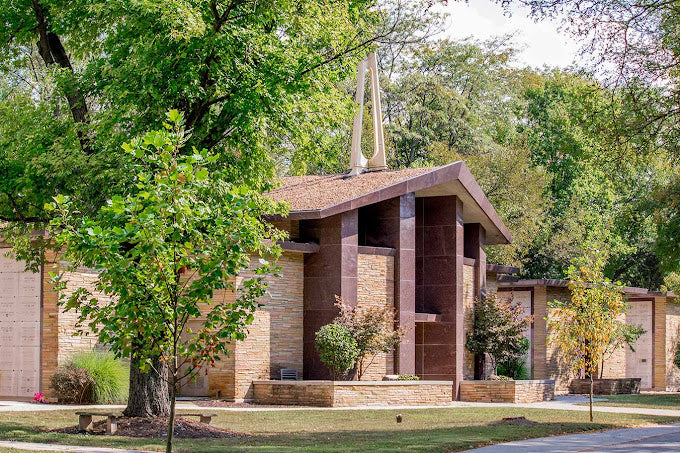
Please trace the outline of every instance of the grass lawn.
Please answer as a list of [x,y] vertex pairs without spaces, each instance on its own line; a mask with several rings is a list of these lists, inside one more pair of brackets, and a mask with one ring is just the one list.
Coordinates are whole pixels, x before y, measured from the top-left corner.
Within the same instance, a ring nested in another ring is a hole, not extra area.
[[[177,439],[177,451],[196,452],[291,452],[295,451],[318,452],[372,451],[382,452],[405,451],[433,452],[456,451],[489,444],[520,439],[594,430],[633,426],[654,423],[679,422],[679,418],[624,414],[596,413],[596,423],[588,424],[586,412],[512,408],[444,408],[436,409],[329,411],[312,410],[298,411],[238,412],[219,412],[213,423],[232,430],[252,434],[251,438],[205,439]],[[115,436],[69,435],[43,432],[47,429],[76,425],[77,419],[73,411],[0,413],[0,439],[7,440],[128,448],[147,450],[162,450],[163,439],[139,439]],[[501,418],[523,416],[538,423],[530,426],[514,425],[499,422]],[[398,412],[404,415],[403,423],[397,424],[394,417]]]
[[[680,409],[680,393],[674,393],[672,394],[646,394],[624,395],[614,395],[598,396],[598,398],[605,398],[609,401],[594,402],[595,405],[604,406],[638,407],[642,408]],[[581,405],[587,405],[587,403],[581,403]]]

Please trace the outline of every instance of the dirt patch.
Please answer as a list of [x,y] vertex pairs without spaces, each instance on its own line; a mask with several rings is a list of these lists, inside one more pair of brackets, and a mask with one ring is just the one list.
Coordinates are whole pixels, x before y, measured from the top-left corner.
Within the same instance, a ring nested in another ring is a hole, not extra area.
[[[165,438],[167,435],[167,418],[150,418],[122,417],[118,419],[118,428],[116,436],[159,438]],[[174,436],[178,438],[220,438],[243,437],[251,437],[247,434],[235,432],[210,425],[189,418],[177,417],[175,424]],[[94,423],[94,429],[88,434],[97,435],[106,435],[106,420],[100,420]],[[69,434],[81,434],[86,432],[80,430],[78,426],[59,428],[48,431]]]
[[538,424],[537,422],[529,420],[522,416],[523,417],[506,417],[501,420],[497,423],[507,425],[528,426],[532,426]]

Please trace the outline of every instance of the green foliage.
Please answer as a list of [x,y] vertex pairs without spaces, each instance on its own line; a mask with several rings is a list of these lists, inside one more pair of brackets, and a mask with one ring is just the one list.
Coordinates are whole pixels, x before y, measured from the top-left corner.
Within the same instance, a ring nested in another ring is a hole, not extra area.
[[[65,310],[77,312],[77,328],[87,327],[118,356],[132,356],[143,372],[150,371],[155,358],[169,364],[172,414],[176,389],[229,353],[229,343],[244,339],[260,297],[266,293],[265,276],[275,271],[270,261],[278,258],[281,249],[275,244],[284,236],[261,217],[283,212],[282,208],[245,184],[231,184],[218,155],[204,150],[184,150],[188,137],[185,133],[183,115],[174,109],[168,113],[164,130],[147,133],[141,138],[125,144],[122,148],[136,161],[134,183],[125,195],[114,195],[93,215],[83,215],[67,196],[59,195],[45,209],[56,214],[49,230],[71,268],[88,267],[99,270],[93,289],[113,299],[112,303],[101,303],[90,288],[80,287],[70,294],[60,291],[60,304]],[[213,297],[218,290],[236,292],[235,300]],[[67,283],[62,274],[52,276],[59,290],[63,290]],[[171,445],[173,419],[171,415],[167,445]],[[133,343],[142,344],[142,348],[133,348]],[[235,276],[242,277],[237,287]]]
[[530,379],[526,361],[526,355],[530,347],[530,343],[527,338],[523,338],[521,350],[516,357],[512,357],[506,360],[499,362],[497,368],[497,374],[501,376],[506,376],[516,380]]
[[316,334],[316,347],[323,363],[329,368],[333,380],[341,380],[346,378],[348,371],[354,367],[359,354],[358,345],[347,326],[335,323],[331,323],[321,327]]
[[673,362],[676,367],[680,368],[680,342],[677,346],[676,344]]
[[356,342],[358,353],[355,365],[357,381],[361,379],[366,370],[373,362],[378,353],[391,353],[400,342],[403,335],[403,328],[394,328],[395,311],[393,307],[371,305],[364,307],[345,304],[340,297],[336,296],[336,306],[340,311],[339,316],[332,322],[345,326]]
[[129,368],[125,365],[111,353],[99,352],[89,352],[87,353],[80,353],[73,356],[70,361],[75,367],[86,371],[92,380],[90,389],[91,397],[91,402],[98,404],[106,404],[119,403],[125,400],[128,392]]
[[523,333],[532,323],[532,316],[525,316],[521,307],[511,301],[501,298],[495,293],[491,293],[482,299],[476,301],[474,309],[473,330],[466,335],[466,348],[476,354],[487,354],[491,357],[494,373],[501,362],[507,362],[522,359],[527,351],[527,343]]
[[398,376],[397,380],[402,381],[415,381],[420,380],[420,377],[416,375],[408,374],[402,374]]

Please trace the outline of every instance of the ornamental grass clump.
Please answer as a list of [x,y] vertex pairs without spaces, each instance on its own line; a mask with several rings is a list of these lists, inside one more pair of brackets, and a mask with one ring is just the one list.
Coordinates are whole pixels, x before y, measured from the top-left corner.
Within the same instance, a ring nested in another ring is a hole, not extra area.
[[93,403],[102,404],[107,404],[125,401],[128,392],[129,380],[129,368],[120,360],[116,358],[112,353],[106,352],[89,352],[77,354],[71,359],[72,364],[81,369],[86,370],[92,379],[91,390],[91,399]]

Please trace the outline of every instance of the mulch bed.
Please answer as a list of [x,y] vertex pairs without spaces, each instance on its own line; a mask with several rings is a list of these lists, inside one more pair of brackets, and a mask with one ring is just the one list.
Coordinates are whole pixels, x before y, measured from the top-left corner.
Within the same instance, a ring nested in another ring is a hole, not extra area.
[[497,423],[502,424],[511,425],[526,426],[532,426],[538,424],[537,422],[530,420],[526,419],[526,418],[522,416],[520,417],[509,417],[501,418],[503,419]]
[[[167,418],[154,418],[122,417],[118,419],[118,429],[115,435],[120,436],[154,438],[165,438],[167,435]],[[236,432],[210,425],[188,418],[180,417],[176,417],[174,434],[176,438],[218,438],[251,437],[248,434]],[[89,432],[81,431],[78,426],[53,429],[48,432],[53,432],[71,434],[81,434],[85,433],[95,435],[106,435],[106,420],[99,420],[94,423],[93,431]]]

